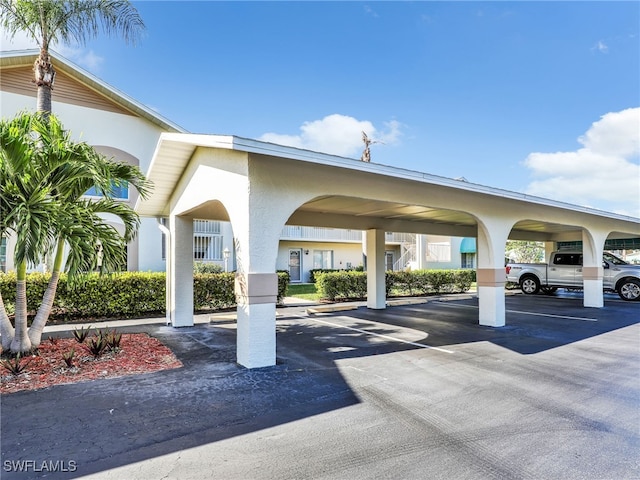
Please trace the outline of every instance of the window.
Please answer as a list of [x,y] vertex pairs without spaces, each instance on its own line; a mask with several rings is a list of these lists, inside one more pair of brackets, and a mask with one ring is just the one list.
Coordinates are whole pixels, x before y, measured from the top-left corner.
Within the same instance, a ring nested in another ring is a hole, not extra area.
[[461,253],[461,268],[464,269],[471,269],[475,268],[475,254],[473,253]]
[[0,237],[0,271],[2,272],[6,272],[6,249],[7,239],[4,237]]
[[333,269],[333,251],[329,250],[314,250],[313,255],[313,269]]
[[558,265],[565,265],[578,266],[582,265],[582,254],[574,253],[563,253],[559,254],[556,254],[554,258],[553,264]]
[[451,262],[451,246],[449,242],[437,242],[431,243],[431,242],[427,244],[427,261],[432,262]]
[[[218,261],[223,260],[222,248],[223,246],[223,237],[221,234],[221,221],[202,220],[196,219],[193,223],[194,236],[193,249],[194,260],[203,261]],[[161,255],[163,260],[166,260],[166,248],[165,233],[161,231]],[[167,226],[169,220],[164,217],[161,221],[162,225]]]
[[[112,184],[112,196],[116,199],[125,200],[129,200],[128,191],[128,183],[126,182],[119,186]],[[95,197],[101,197],[104,196],[97,191],[96,187],[91,187],[85,194],[86,196]]]
[[208,220],[194,220],[194,260],[205,261],[219,261],[223,259],[222,250],[223,237],[221,234],[221,222]]

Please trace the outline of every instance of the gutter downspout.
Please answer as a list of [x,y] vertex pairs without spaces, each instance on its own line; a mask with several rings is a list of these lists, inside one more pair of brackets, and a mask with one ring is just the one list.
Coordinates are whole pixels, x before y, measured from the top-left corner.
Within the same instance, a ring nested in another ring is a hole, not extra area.
[[166,281],[165,288],[165,308],[166,312],[165,316],[166,320],[166,325],[171,325],[171,303],[170,298],[171,276],[170,270],[171,266],[170,256],[171,254],[171,232],[163,223],[163,217],[156,217],[158,223],[158,227],[164,235],[166,257],[165,262]]

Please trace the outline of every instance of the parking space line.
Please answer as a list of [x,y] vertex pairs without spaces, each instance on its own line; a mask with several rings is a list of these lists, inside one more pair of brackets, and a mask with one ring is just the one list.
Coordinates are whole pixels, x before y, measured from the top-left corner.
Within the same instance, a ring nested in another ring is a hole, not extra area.
[[[508,313],[516,313],[526,315],[539,316],[555,318],[560,318],[574,320],[586,321],[597,322],[598,320],[594,318],[568,316],[552,314],[540,313],[523,311],[513,310],[504,310]],[[444,306],[450,307],[454,307],[469,308],[478,309],[478,306],[468,305],[453,305],[447,302],[436,301],[432,303],[437,303]]]
[[598,320],[594,318],[582,317],[577,317],[560,315],[540,313],[522,311],[512,310],[506,310],[506,312],[513,313],[528,315],[540,316],[556,318],[560,318],[574,320],[586,321],[597,322]]
[[365,330],[357,328],[347,326],[314,318],[308,318],[312,321],[322,323],[330,326],[337,327],[354,331],[368,335],[375,336],[381,338],[422,348],[436,350],[442,352],[451,354],[456,352],[438,347],[435,347],[423,344],[409,341],[386,335],[379,334]]

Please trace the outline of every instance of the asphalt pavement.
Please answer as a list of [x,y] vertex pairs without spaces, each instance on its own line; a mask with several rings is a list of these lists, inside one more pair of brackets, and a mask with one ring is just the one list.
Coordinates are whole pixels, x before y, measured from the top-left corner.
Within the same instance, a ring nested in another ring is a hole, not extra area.
[[176,329],[149,320],[117,329],[148,332],[169,346],[184,364],[180,369],[66,385],[0,396],[2,480],[36,478],[67,479],[78,478],[131,480],[196,479],[640,479],[640,302],[624,302],[607,295],[603,309],[583,308],[580,293],[552,297],[513,295],[506,298],[506,327],[484,327],[477,324],[477,298],[467,295],[398,302],[384,310],[369,310],[360,302],[335,311],[310,311],[308,306],[296,304],[277,309],[277,366],[248,370],[235,363],[235,322],[231,313],[199,317],[196,326]]

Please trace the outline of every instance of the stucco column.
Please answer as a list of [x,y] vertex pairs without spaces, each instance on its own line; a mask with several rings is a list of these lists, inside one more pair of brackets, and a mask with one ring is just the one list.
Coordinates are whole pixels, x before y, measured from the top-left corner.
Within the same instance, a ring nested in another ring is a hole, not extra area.
[[607,232],[584,228],[582,233],[583,247],[583,265],[582,269],[583,283],[583,303],[584,307],[600,308],[604,307],[603,279],[604,275],[603,260],[603,255],[604,245],[607,236]]
[[416,251],[417,269],[421,270],[426,268],[426,236],[422,234],[416,234]]
[[479,324],[487,326],[498,327],[504,326],[506,322],[505,305],[505,293],[506,273],[504,268],[477,268],[477,284],[479,303]]
[[604,307],[603,282],[604,270],[602,266],[592,267],[594,266],[582,266],[584,296],[583,303],[585,307],[601,308]]
[[367,307],[373,309],[382,309],[386,308],[385,260],[385,234],[384,230],[376,229],[366,230],[367,260]]
[[479,324],[487,326],[498,327],[504,326],[506,322],[505,299],[506,272],[504,266],[506,241],[512,224],[506,219],[490,218],[478,222],[478,229],[477,246],[478,254],[477,285],[479,304]]
[[168,263],[167,274],[170,278],[168,295],[169,299],[171,325],[175,327],[191,326],[194,324],[193,311],[193,219],[171,215],[169,229],[171,233],[170,249],[167,261]]
[[237,305],[237,362],[248,368],[256,368],[275,365],[276,361],[276,352],[275,323],[278,281],[276,273],[237,273],[235,283],[235,289]]

